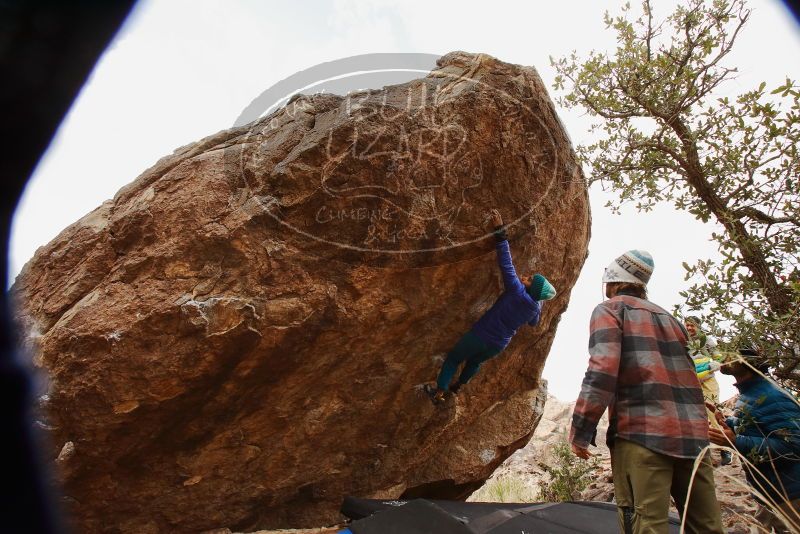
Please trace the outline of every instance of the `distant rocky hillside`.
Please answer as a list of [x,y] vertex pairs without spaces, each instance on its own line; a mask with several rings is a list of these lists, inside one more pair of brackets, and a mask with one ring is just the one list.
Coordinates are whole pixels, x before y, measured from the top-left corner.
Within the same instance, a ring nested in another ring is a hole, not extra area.
[[[468,500],[475,501],[490,501],[498,493],[491,487],[499,483],[516,489],[510,493],[512,497],[521,496],[533,501],[538,494],[539,484],[548,479],[542,465],[552,465],[553,458],[550,452],[554,444],[566,439],[574,404],[562,402],[552,396],[548,396],[542,418],[529,443],[509,457],[494,473],[484,486],[473,494]],[[717,493],[723,512],[723,521],[730,534],[746,534],[752,531],[749,524],[755,524],[751,516],[757,506],[748,491],[741,485],[746,481],[738,459],[734,459],[733,465],[716,467],[715,474]],[[580,495],[580,500],[587,500],[613,502],[614,492],[611,476],[610,453],[605,444],[605,435],[608,424],[605,415],[598,429],[597,447],[589,450],[598,455],[599,468],[594,480]]]

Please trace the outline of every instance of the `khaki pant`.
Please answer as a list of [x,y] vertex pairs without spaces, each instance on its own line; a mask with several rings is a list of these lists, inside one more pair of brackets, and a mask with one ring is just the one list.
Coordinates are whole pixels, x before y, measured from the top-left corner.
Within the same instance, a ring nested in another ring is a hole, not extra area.
[[[701,382],[701,386],[704,400],[716,404],[719,402],[719,395],[720,391],[719,384],[715,377],[712,375],[704,381]],[[707,409],[707,413],[710,424],[714,427],[718,429],[720,428],[713,413]]]
[[782,503],[779,507],[784,519],[773,514],[771,510],[761,505],[755,515],[755,519],[759,521],[765,529],[769,530],[774,529],[774,532],[781,534],[795,532],[795,529],[800,528],[800,499],[796,499],[791,501]]
[[[676,458],[654,452],[638,444],[617,438],[611,451],[612,469],[621,529],[624,534],[667,534],[670,495],[674,498],[679,512],[683,512],[693,468],[693,460]],[[699,466],[692,484],[689,504],[686,510],[686,533],[711,533],[724,534],[720,513],[720,508],[716,498],[712,467],[707,456]]]
[[[713,374],[708,378],[701,382],[701,386],[704,399],[705,400],[714,404],[719,404],[720,385]],[[716,418],[713,412],[707,409],[707,416],[711,427],[721,430],[720,424],[716,420]],[[732,454],[730,450],[720,450],[718,448],[722,462],[727,464],[731,462]]]

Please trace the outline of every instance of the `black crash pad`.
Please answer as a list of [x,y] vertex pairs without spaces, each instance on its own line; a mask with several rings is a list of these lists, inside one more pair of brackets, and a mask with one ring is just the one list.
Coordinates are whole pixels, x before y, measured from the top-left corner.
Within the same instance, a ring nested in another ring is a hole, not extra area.
[[[482,503],[417,499],[409,501],[360,499],[347,496],[341,508],[342,513],[353,521],[348,528],[354,534],[518,534],[522,531],[526,534],[602,534],[619,532],[616,504],[600,502],[528,503]],[[681,520],[673,514],[669,519],[669,532],[679,534]]]
[[392,507],[359,520],[351,524],[349,528],[353,534],[425,534],[434,533],[441,534],[477,534],[470,527],[432,502],[422,499],[415,499],[401,506]]

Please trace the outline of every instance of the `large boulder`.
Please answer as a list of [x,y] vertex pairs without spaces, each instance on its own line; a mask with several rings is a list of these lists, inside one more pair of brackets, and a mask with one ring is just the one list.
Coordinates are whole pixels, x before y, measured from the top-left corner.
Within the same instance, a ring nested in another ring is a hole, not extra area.
[[[41,400],[42,424],[49,432],[69,514],[80,532],[188,532],[224,526],[239,529],[317,525],[335,521],[343,496],[465,498],[533,434],[546,394],[539,378],[558,323],[587,253],[590,220],[586,186],[569,141],[536,70],[485,56],[456,52],[443,57],[428,76],[409,83],[350,94],[300,96],[281,109],[249,125],[224,131],[177,150],[38,251],[12,286],[27,346],[47,380]],[[445,353],[503,290],[485,214],[496,206],[507,220],[516,268],[522,273],[543,272],[560,291],[545,307],[538,327],[523,327],[502,355],[489,362],[457,398],[435,408],[419,389],[435,377]]]

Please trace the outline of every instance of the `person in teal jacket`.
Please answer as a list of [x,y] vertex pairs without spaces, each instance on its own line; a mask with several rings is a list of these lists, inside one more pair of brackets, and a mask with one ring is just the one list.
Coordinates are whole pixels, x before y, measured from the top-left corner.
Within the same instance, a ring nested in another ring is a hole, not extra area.
[[[503,278],[504,291],[490,308],[456,344],[448,354],[438,375],[435,387],[427,383],[425,390],[436,404],[444,402],[446,392],[455,393],[477,373],[482,363],[500,354],[509,343],[518,329],[524,325],[536,326],[540,318],[541,301],[552,299],[556,294],[556,290],[544,276],[538,273],[533,276],[518,276],[513,265],[510,249],[500,213],[496,210],[492,210],[492,222],[495,228],[496,248],[498,264]],[[462,363],[463,367],[457,381],[451,385],[452,380],[458,368]]]
[[[734,377],[739,394],[734,410],[734,416],[727,419],[714,410],[721,429],[710,428],[709,435],[711,442],[722,446],[732,446],[755,467],[754,468],[743,462],[749,484],[771,502],[767,503],[757,497],[761,506],[755,518],[768,528],[772,527],[779,533],[800,532],[800,406],[793,396],[773,383],[768,377],[768,366],[753,349],[741,349],[740,353],[745,359],[724,363],[720,372]],[[776,504],[784,518],[780,518],[771,511]]]

